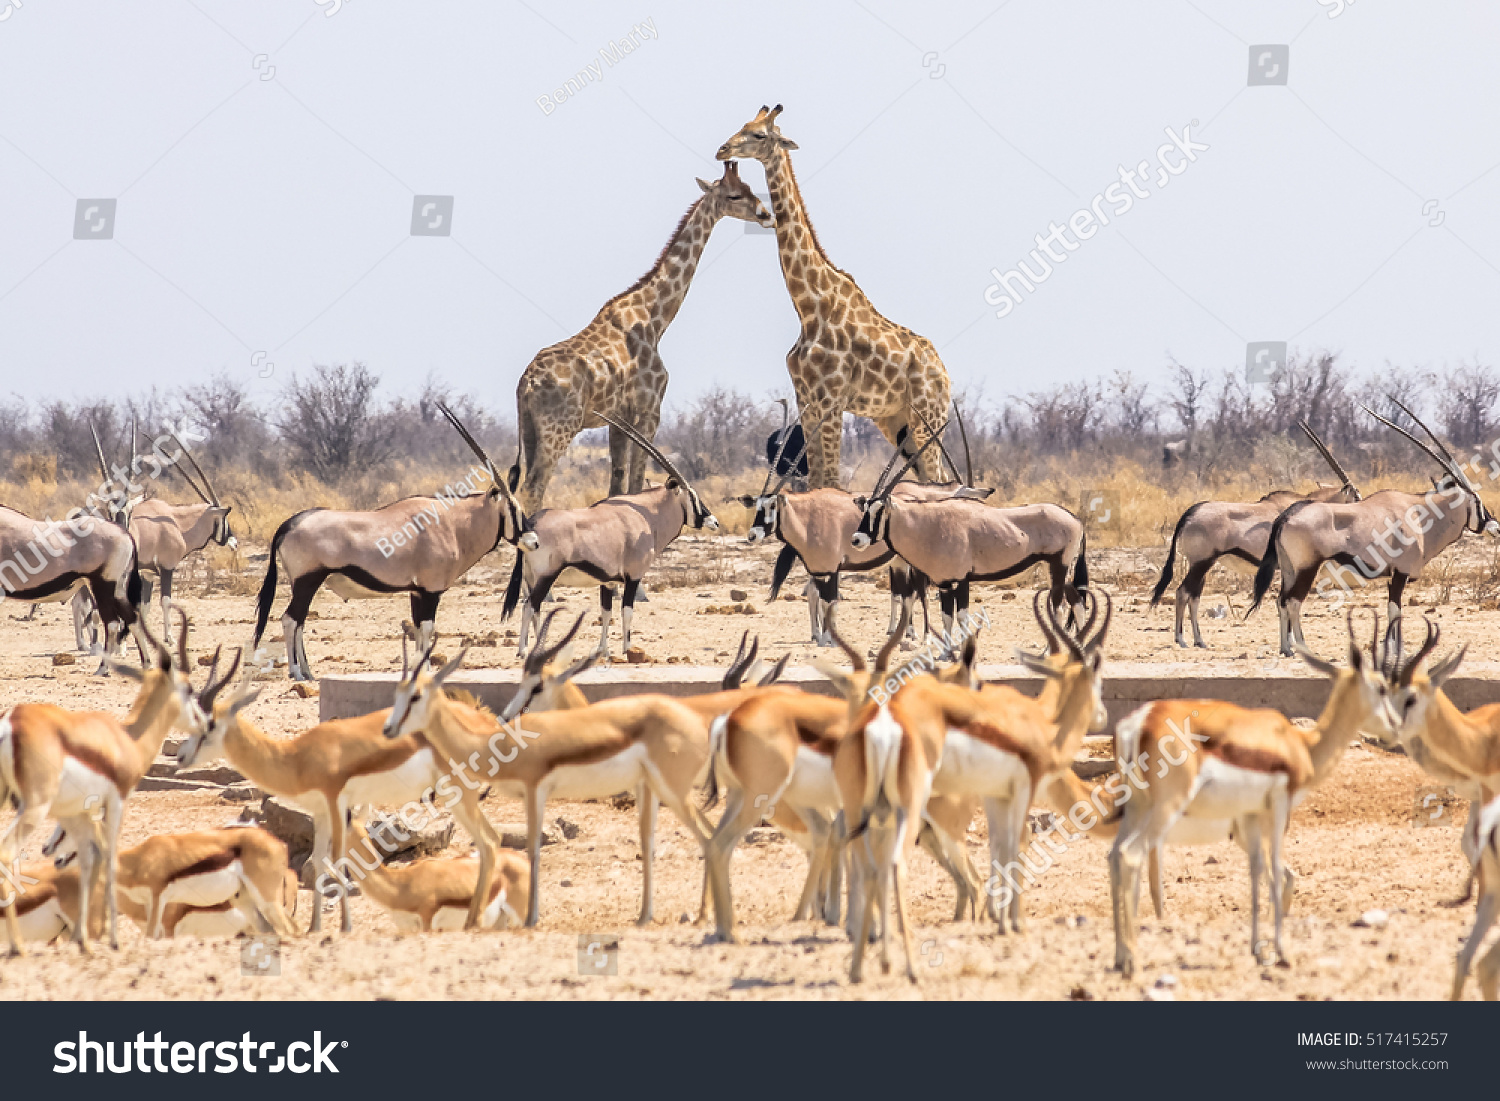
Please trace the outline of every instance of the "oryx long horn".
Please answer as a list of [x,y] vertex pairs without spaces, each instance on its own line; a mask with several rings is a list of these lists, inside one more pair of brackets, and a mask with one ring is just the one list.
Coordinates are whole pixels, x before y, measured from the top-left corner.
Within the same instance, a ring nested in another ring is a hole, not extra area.
[[440,401],[436,403],[440,412],[461,437],[483,464],[493,483],[507,498],[512,496],[509,486],[501,477],[497,467],[484,449],[477,441],[445,402]]
[[[761,492],[761,496],[765,496],[772,480],[780,466],[789,438],[790,411],[788,399],[776,399],[783,407],[783,421],[781,429],[781,436],[775,456],[770,465]],[[806,445],[804,435],[804,451]]]
[[133,475],[139,471],[138,463],[138,457],[136,443],[136,437],[139,430],[137,418],[133,415],[132,418],[132,430],[130,436],[130,470]]
[[[184,480],[198,497],[207,505],[214,505],[213,501],[180,464],[175,462],[163,462],[161,465],[171,470]],[[153,451],[159,451],[153,441]],[[137,433],[143,435],[138,428]]]
[[631,426],[600,413],[599,417],[612,426],[617,428],[649,455],[673,478],[686,487],[691,484],[651,441],[646,440],[644,435]]
[[[1443,442],[1428,426],[1400,401],[1393,396],[1388,395],[1389,400],[1409,416],[1429,437],[1446,458],[1450,466],[1456,474],[1463,475],[1460,465]],[[1464,477],[1466,484],[1468,479]]]
[[959,407],[955,401],[953,407],[955,416],[959,429],[962,441],[965,458],[966,474],[965,485],[972,488],[974,484],[974,478],[969,440],[967,434],[965,424]]
[[94,444],[98,463],[103,482],[107,484],[113,480],[108,470],[95,424],[91,418],[90,423],[90,429]]
[[1303,418],[1298,421],[1298,425],[1304,432],[1329,465],[1340,479],[1344,487],[1351,487],[1352,483],[1349,477],[1328,448],[1314,431],[1307,420]]
[[942,432],[936,431],[924,415],[919,414],[930,435],[937,437],[939,449],[944,459],[952,470],[955,480],[960,478],[959,469],[947,449],[942,437],[948,426],[948,422],[944,424]]
[[790,479],[793,471],[797,468],[808,450],[808,444],[805,434],[803,444],[799,451],[788,466],[787,472],[781,476],[775,488],[771,491],[771,495],[779,494]]
[[894,450],[875,482],[870,494],[871,498],[877,498],[881,496],[885,481],[903,454],[898,445]]
[[930,446],[939,440],[939,433],[930,433],[928,441],[911,456],[907,460],[900,470],[876,496],[883,498],[888,496],[894,487]]
[[217,494],[209,479],[196,460],[186,445],[174,432],[172,437],[182,451],[197,476],[201,481],[211,503],[216,508],[221,507]]
[[1448,473],[1460,478],[1463,483],[1467,485],[1467,479],[1463,479],[1461,473],[1446,459],[1435,451],[1430,446],[1410,432],[1365,406],[1361,406],[1367,413],[1388,427],[1396,431],[1418,447],[1423,451]]

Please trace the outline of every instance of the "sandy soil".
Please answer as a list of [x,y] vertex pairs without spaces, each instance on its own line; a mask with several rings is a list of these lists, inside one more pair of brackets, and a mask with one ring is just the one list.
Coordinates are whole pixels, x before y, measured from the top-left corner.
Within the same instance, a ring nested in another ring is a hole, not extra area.
[[[538,931],[401,937],[371,902],[355,899],[356,933],[303,938],[281,945],[280,976],[242,975],[237,941],[148,942],[126,921],[120,950],[82,960],[70,945],[38,949],[30,959],[0,961],[0,997],[73,999],[123,997],[208,998],[1141,998],[1164,974],[1174,977],[1177,999],[1445,997],[1455,952],[1472,919],[1472,906],[1451,907],[1465,876],[1456,826],[1413,829],[1413,808],[1425,778],[1409,761],[1360,746],[1350,750],[1331,782],[1297,809],[1288,840],[1288,860],[1303,876],[1286,932],[1291,968],[1261,968],[1249,955],[1247,862],[1231,844],[1175,850],[1167,856],[1168,914],[1157,921],[1143,899],[1142,972],[1129,983],[1113,972],[1105,842],[1083,841],[1071,847],[1027,897],[1028,933],[999,938],[987,924],[951,923],[953,892],[947,878],[925,854],[915,858],[910,885],[921,986],[905,983],[897,940],[892,977],[872,966],[863,988],[846,984],[850,945],[840,930],[789,920],[806,867],[801,852],[770,829],[756,831],[735,857],[734,882],[745,944],[717,945],[688,917],[697,911],[702,862],[684,830],[666,814],[659,829],[656,925],[636,928],[640,877],[635,814],[607,803],[550,803],[548,812],[578,825],[578,837],[543,850],[542,927]],[[664,565],[662,582],[636,616],[636,639],[652,659],[720,664],[749,626],[774,656],[790,646],[799,662],[819,653],[807,644],[807,614],[801,600],[764,603],[773,552],[734,542],[685,539]],[[1095,581],[1117,593],[1118,612],[1107,652],[1116,659],[1204,662],[1247,660],[1246,672],[1294,667],[1275,657],[1275,618],[1268,609],[1243,623],[1243,584],[1229,582],[1238,615],[1203,621],[1211,652],[1173,648],[1169,608],[1147,611],[1144,595],[1159,565],[1159,551],[1102,551]],[[19,624],[23,606],[0,605],[0,707],[31,699],[124,711],[133,693],[121,678],[96,679],[89,660],[54,668],[52,656],[72,646],[71,620],[64,606],[44,606],[34,623]],[[320,674],[399,668],[395,625],[407,614],[404,601],[344,602],[325,591],[308,630],[308,653]],[[241,810],[214,792],[142,792],[127,805],[122,843],[132,844],[153,833],[225,824]],[[506,630],[497,620],[509,562],[497,556],[448,595],[438,619],[446,638]],[[194,654],[248,640],[252,597],[216,596],[188,584],[181,600],[194,616]],[[1004,660],[1011,647],[1039,641],[1024,588],[975,592],[994,624],[983,643],[983,660]],[[873,648],[884,634],[889,599],[874,577],[848,577],[840,624],[857,646]],[[1431,604],[1451,640],[1469,642],[1477,659],[1500,660],[1493,640],[1500,613]],[[318,704],[272,679],[254,714],[267,729],[292,732],[315,723]],[[619,939],[616,976],[581,973],[578,935]],[[1306,615],[1309,640],[1325,654],[1342,647],[1342,613],[1311,606]],[[514,647],[502,641],[470,650],[473,666],[516,665]],[[521,821],[520,805],[496,798],[485,804],[497,823]],[[597,604],[592,591],[563,593],[566,618]],[[747,591],[754,614],[700,613],[732,605],[733,588]],[[977,820],[968,840],[978,865],[985,864],[982,822]],[[1372,908],[1391,913],[1384,929],[1353,924]],[[305,926],[313,895],[303,892],[297,921]],[[460,831],[451,852],[469,848]]]

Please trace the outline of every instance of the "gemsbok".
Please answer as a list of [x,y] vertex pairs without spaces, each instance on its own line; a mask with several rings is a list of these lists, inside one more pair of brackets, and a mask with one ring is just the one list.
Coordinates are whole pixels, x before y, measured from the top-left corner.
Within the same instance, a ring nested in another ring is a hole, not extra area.
[[[119,828],[124,804],[151,766],[174,726],[194,736],[206,727],[188,679],[187,620],[179,608],[182,620],[176,657],[141,624],[141,630],[156,660],[150,668],[140,669],[110,660],[116,672],[142,683],[130,712],[123,721],[108,713],[67,710],[50,704],[20,704],[0,713],[0,806],[13,801],[18,812],[0,841],[0,874],[8,875],[25,840],[49,817],[56,819],[76,840],[83,887],[74,939],[88,952],[88,907],[102,862],[110,944],[118,948],[116,877]],[[14,905],[3,906],[13,954],[24,952]]]
[[1056,609],[1066,603],[1075,618],[1081,614],[1082,592],[1087,589],[1086,536],[1083,524],[1069,511],[1051,503],[992,508],[975,501],[984,492],[966,486],[944,499],[923,502],[903,500],[893,492],[901,478],[921,454],[919,450],[894,476],[883,480],[870,495],[853,500],[862,514],[850,546],[860,552],[882,541],[939,591],[945,634],[952,636],[954,618],[967,611],[971,582],[1000,580],[1020,574],[1041,563],[1049,568],[1051,605]]
[[1180,553],[1186,564],[1186,572],[1175,593],[1174,642],[1179,647],[1189,646],[1184,633],[1185,614],[1191,617],[1194,647],[1207,648],[1199,623],[1199,605],[1207,574],[1220,559],[1228,558],[1231,563],[1253,573],[1263,564],[1273,523],[1290,505],[1303,500],[1332,503],[1351,503],[1361,500],[1359,491],[1326,446],[1313,431],[1305,419],[1297,422],[1339,477],[1340,486],[1320,486],[1308,495],[1286,490],[1275,490],[1253,503],[1202,501],[1189,506],[1181,515],[1173,531],[1162,570],[1151,597],[1150,606],[1156,608],[1173,579],[1175,562]]
[[667,483],[632,494],[608,497],[582,509],[543,509],[530,517],[504,598],[501,621],[508,619],[522,600],[522,582],[527,586],[517,650],[525,652],[532,620],[540,610],[540,605],[565,571],[576,570],[598,585],[603,622],[598,650],[601,660],[609,655],[609,629],[613,614],[614,584],[622,584],[621,615],[624,651],[629,649],[633,608],[642,579],[656,559],[686,529],[717,531],[720,523],[689,482],[650,440],[630,426],[603,414],[598,415],[667,471]]
[[1298,646],[1299,657],[1334,683],[1314,729],[1304,730],[1273,709],[1249,709],[1213,699],[1159,700],[1137,709],[1116,725],[1116,763],[1131,786],[1109,859],[1116,946],[1115,965],[1127,978],[1134,974],[1141,864],[1151,849],[1164,842],[1182,817],[1232,822],[1250,862],[1252,956],[1260,958],[1259,898],[1267,846],[1270,858],[1270,899],[1274,925],[1275,962],[1287,963],[1282,943],[1284,862],[1281,850],[1291,811],[1309,791],[1327,779],[1362,726],[1386,723],[1387,684],[1383,674],[1378,616],[1368,655],[1355,639],[1352,608],[1348,615],[1348,667],[1339,667]]
[[457,489],[450,483],[441,495],[406,498],[373,511],[337,511],[319,508],[302,511],[283,522],[273,535],[266,572],[259,594],[251,654],[259,648],[276,594],[279,559],[285,567],[292,595],[282,618],[289,676],[294,680],[313,680],[304,640],[305,621],[315,594],[324,583],[345,600],[409,593],[412,621],[418,628],[419,649],[430,646],[441,596],[503,540],[516,545],[527,523],[520,507],[492,460],[450,409],[440,402],[439,410],[474,453],[490,483],[487,489],[472,486],[476,471]]
[[1438,437],[1394,397],[1392,402],[1410,417],[1436,445],[1436,450],[1403,428],[1367,409],[1371,415],[1415,444],[1442,467],[1444,475],[1426,495],[1385,489],[1354,503],[1296,502],[1283,511],[1271,527],[1268,549],[1256,574],[1251,614],[1258,608],[1279,565],[1282,580],[1278,604],[1281,655],[1292,656],[1294,644],[1305,645],[1300,612],[1320,569],[1327,565],[1326,575],[1316,585],[1318,596],[1332,596],[1323,590],[1336,582],[1341,588],[1340,598],[1352,590],[1345,577],[1353,577],[1356,588],[1375,578],[1388,577],[1387,646],[1401,652],[1401,600],[1408,581],[1419,576],[1425,566],[1467,532],[1500,536],[1500,524],[1489,514],[1476,488]]

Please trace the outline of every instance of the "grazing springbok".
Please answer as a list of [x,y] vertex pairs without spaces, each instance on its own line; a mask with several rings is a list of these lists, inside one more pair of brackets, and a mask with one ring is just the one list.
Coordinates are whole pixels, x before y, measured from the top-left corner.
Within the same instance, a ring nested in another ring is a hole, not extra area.
[[[346,879],[358,882],[362,893],[387,913],[400,932],[461,931],[479,879],[479,859],[427,857],[399,867],[384,866],[384,852],[394,851],[396,845],[385,841],[378,827],[373,838],[359,822],[351,819],[346,828],[347,853],[338,863],[338,871]],[[530,901],[530,870],[524,855],[503,849],[498,855],[495,873],[477,928],[487,929],[519,926]]]
[[[73,509],[63,521],[38,521],[14,509],[0,505],[0,597],[39,603],[66,602],[79,588],[88,587],[106,628],[98,675],[108,670],[106,658],[117,652],[124,633],[138,623],[142,586],[133,539],[125,528],[81,509]],[[75,637],[81,649],[86,615],[82,606],[74,605]]]
[[[141,630],[156,659],[153,666],[144,670],[111,661],[114,670],[142,684],[130,712],[124,720],[103,712],[70,711],[50,704],[20,704],[0,713],[0,805],[13,801],[18,812],[0,841],[0,874],[8,874],[27,838],[50,816],[70,831],[78,847],[83,889],[74,939],[88,952],[88,908],[102,862],[110,944],[118,948],[116,879],[118,835],[124,803],[147,772],[174,726],[193,736],[206,728],[188,679],[187,619],[182,617],[176,657],[141,625]],[[24,951],[13,905],[3,905],[13,955]]]
[[894,494],[897,483],[916,459],[914,455],[893,478],[886,479],[867,497],[854,498],[862,514],[850,545],[861,552],[882,541],[939,590],[945,634],[952,638],[954,618],[968,609],[970,582],[1004,580],[1044,563],[1050,571],[1050,602],[1055,609],[1067,603],[1074,618],[1081,614],[1082,592],[1088,588],[1085,526],[1069,511],[1052,503],[995,508],[986,507],[973,499],[985,494],[966,485],[940,501],[908,501]]
[[[238,545],[227,518],[231,507],[223,505],[214,487],[185,444],[174,436],[175,441],[197,476],[196,482],[181,465],[172,466],[200,499],[200,503],[175,505],[156,499],[143,500],[131,510],[129,530],[136,543],[139,568],[143,575],[142,608],[150,606],[153,584],[148,573],[160,578],[160,596],[164,622],[169,632],[174,574],[188,557],[204,549],[210,542],[232,549]],[[163,637],[166,644],[171,645],[170,633]],[[132,446],[132,468],[137,464]]]
[[673,698],[648,694],[606,700],[581,708],[523,716],[517,725],[492,720],[482,732],[465,725],[441,685],[462,664],[464,650],[437,672],[429,668],[430,650],[397,687],[395,704],[382,730],[390,739],[421,733],[462,779],[462,803],[479,828],[480,874],[464,928],[477,928],[491,886],[501,843],[499,835],[478,808],[479,793],[486,788],[524,800],[532,883],[526,925],[535,927],[539,918],[540,855],[543,820],[547,798],[591,799],[633,791],[640,811],[643,883],[640,925],[652,921],[655,815],[657,800],[669,807],[700,846],[706,845],[712,827],[694,801],[693,792],[709,770],[709,740],[705,722],[695,711]]
[[[441,808],[450,810],[471,838],[479,838],[480,826],[469,814],[469,804],[460,804],[450,772],[452,763],[439,756],[425,739],[416,734],[391,741],[383,732],[391,711],[387,709],[353,718],[330,720],[288,739],[269,736],[242,714],[260,693],[244,681],[227,698],[218,698],[238,670],[243,653],[238,651],[223,678],[217,676],[220,653],[216,651],[206,687],[198,696],[198,705],[209,718],[203,733],[186,738],[177,751],[179,768],[194,767],[216,759],[226,760],[262,790],[286,798],[313,816],[314,825],[313,869],[324,871],[345,848],[343,825],[352,806],[421,804],[417,813],[435,814],[434,796],[441,800]],[[454,720],[476,731],[493,729],[495,717],[477,708],[466,698],[454,702]],[[341,931],[353,931],[348,891],[340,891]],[[321,931],[323,898],[314,901],[310,930]]]
[[720,523],[685,477],[647,438],[630,426],[599,413],[609,425],[655,460],[669,476],[666,484],[633,494],[609,497],[582,509],[543,509],[530,517],[508,585],[501,618],[507,620],[521,601],[522,582],[527,586],[517,650],[525,652],[532,620],[563,572],[573,568],[598,584],[603,623],[598,651],[602,660],[609,655],[609,629],[613,613],[614,584],[622,583],[621,616],[624,651],[629,649],[633,608],[642,579],[654,561],[686,529],[717,531]]
[[276,593],[279,557],[285,567],[292,592],[282,618],[289,676],[294,680],[313,680],[304,640],[305,623],[313,598],[325,581],[343,600],[409,593],[412,621],[418,628],[419,648],[430,646],[439,602],[444,593],[503,540],[515,545],[525,527],[525,518],[518,503],[488,455],[449,408],[439,402],[439,410],[474,453],[490,483],[486,490],[472,484],[480,472],[475,470],[456,490],[451,483],[438,496],[406,498],[373,511],[336,511],[318,508],[302,511],[283,522],[273,536],[266,573],[259,594],[251,652],[258,650]]
[[1205,501],[1192,504],[1182,513],[1173,531],[1162,570],[1152,594],[1150,606],[1156,608],[1173,579],[1175,560],[1180,553],[1188,568],[1175,593],[1175,616],[1174,641],[1180,648],[1188,645],[1184,632],[1184,614],[1190,615],[1194,647],[1207,648],[1199,625],[1199,605],[1207,574],[1220,559],[1227,557],[1231,563],[1254,572],[1263,564],[1273,522],[1287,507],[1301,500],[1348,504],[1361,500],[1359,491],[1305,419],[1299,425],[1342,481],[1338,487],[1322,486],[1305,495],[1286,490],[1275,490],[1253,503]]
[[1275,962],[1287,963],[1282,944],[1284,867],[1281,847],[1291,811],[1309,791],[1327,779],[1362,726],[1386,723],[1387,684],[1382,672],[1378,615],[1368,655],[1355,639],[1352,608],[1348,615],[1348,668],[1324,660],[1299,646],[1298,656],[1333,682],[1329,698],[1313,730],[1302,729],[1273,709],[1249,709],[1217,700],[1162,700],[1143,706],[1116,725],[1116,762],[1132,786],[1109,858],[1116,944],[1115,965],[1127,978],[1134,974],[1141,863],[1152,848],[1164,842],[1182,817],[1233,821],[1250,863],[1252,955],[1260,959],[1259,897],[1267,843],[1270,851],[1270,900],[1274,923]]
[[1278,598],[1281,655],[1292,656],[1294,644],[1305,645],[1299,613],[1319,570],[1328,564],[1326,575],[1317,585],[1318,595],[1327,596],[1325,589],[1336,582],[1345,594],[1352,590],[1345,577],[1353,577],[1356,588],[1377,577],[1388,577],[1387,646],[1401,652],[1401,599],[1408,581],[1419,576],[1424,567],[1468,531],[1500,537],[1500,524],[1489,514],[1476,488],[1445,446],[1411,411],[1392,397],[1392,402],[1412,419],[1436,445],[1435,449],[1403,428],[1367,409],[1370,415],[1407,438],[1441,466],[1445,474],[1426,495],[1385,489],[1355,503],[1294,502],[1272,525],[1268,549],[1256,574],[1251,614],[1260,606],[1279,564],[1282,584]]
[[[287,910],[288,894],[293,908],[296,900],[296,879],[289,876],[287,845],[259,827],[234,825],[224,828],[156,835],[118,854],[117,890],[120,909],[138,923],[150,940],[176,936],[237,935],[240,931],[273,932],[282,936],[298,936]],[[43,851],[47,855],[63,856],[74,843],[64,827],[59,827]]]

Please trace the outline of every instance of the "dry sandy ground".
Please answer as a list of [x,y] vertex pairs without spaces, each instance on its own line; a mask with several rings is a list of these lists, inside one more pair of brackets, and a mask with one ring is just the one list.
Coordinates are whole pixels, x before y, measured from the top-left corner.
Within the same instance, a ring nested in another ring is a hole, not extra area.
[[[846,981],[851,946],[840,930],[789,921],[806,865],[799,851],[768,828],[735,856],[734,879],[745,944],[719,945],[683,916],[696,913],[702,863],[686,834],[668,814],[659,827],[656,925],[634,926],[641,886],[634,812],[604,803],[552,804],[548,811],[580,826],[576,839],[544,848],[540,931],[401,937],[367,899],[355,899],[356,933],[305,937],[281,947],[280,976],[242,976],[237,942],[149,942],[124,921],[121,950],[82,960],[71,946],[45,947],[26,960],[0,960],[0,998],[894,998],[1140,998],[1163,974],[1174,977],[1177,999],[1445,997],[1455,952],[1472,919],[1472,906],[1445,906],[1461,891],[1465,872],[1456,827],[1413,829],[1413,808],[1424,778],[1407,760],[1361,747],[1350,750],[1331,782],[1295,812],[1286,853],[1302,877],[1286,933],[1291,968],[1261,968],[1249,954],[1247,870],[1242,853],[1228,844],[1168,853],[1168,916],[1157,921],[1143,898],[1142,973],[1128,983],[1113,971],[1105,842],[1073,845],[1027,897],[1028,933],[1002,939],[987,925],[951,923],[952,887],[931,859],[916,856],[910,883],[920,986],[902,978],[899,939],[893,943],[894,972],[853,989]],[[813,656],[801,601],[764,605],[772,553],[732,543],[687,540],[665,565],[680,587],[658,589],[636,617],[637,639],[653,659],[719,664],[749,626],[775,656],[790,646],[799,661]],[[1120,596],[1108,651],[1116,659],[1200,662],[1250,658],[1259,667],[1291,669],[1274,652],[1275,616],[1205,620],[1210,653],[1173,649],[1167,609],[1147,614],[1141,586],[1154,579],[1156,552],[1111,551],[1095,573]],[[123,712],[133,693],[121,678],[95,679],[89,661],[54,669],[51,655],[72,645],[67,609],[49,605],[31,625],[15,622],[23,607],[0,606],[0,707],[33,699]],[[400,666],[394,625],[407,613],[403,601],[344,603],[325,591],[309,626],[308,651],[319,673],[370,671]],[[124,845],[154,833],[225,824],[241,809],[210,792],[147,792],[132,797],[125,816]],[[493,559],[446,599],[438,619],[446,637],[496,631],[508,561]],[[194,653],[247,641],[253,606],[250,596],[201,595],[191,586],[182,601],[194,616]],[[985,660],[1004,660],[1011,646],[1038,644],[1024,587],[1013,596],[991,588],[975,594],[995,622],[981,650]],[[870,578],[846,578],[840,623],[859,647],[873,647],[883,635],[889,599]],[[295,731],[316,722],[317,700],[297,698],[272,679],[254,717],[270,731]],[[1495,661],[1494,630],[1500,614],[1438,606],[1446,637],[1474,644],[1470,654]],[[580,973],[578,934],[618,936],[617,976]],[[1309,640],[1326,654],[1342,646],[1342,615],[1312,607],[1307,619]],[[471,649],[471,665],[513,667],[514,647],[503,645]],[[747,589],[755,615],[697,614],[730,603],[730,588]],[[497,799],[485,803],[498,823],[521,821],[520,805]],[[596,603],[592,593],[566,592],[567,618]],[[1391,912],[1383,930],[1353,925],[1372,908]],[[985,864],[981,823],[968,837],[977,864]],[[312,894],[302,893],[298,921],[305,925]],[[453,853],[469,847],[460,832]]]

